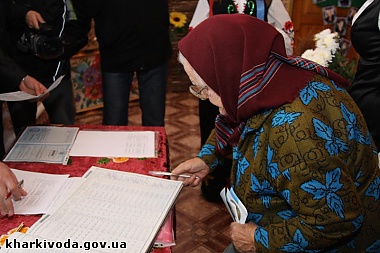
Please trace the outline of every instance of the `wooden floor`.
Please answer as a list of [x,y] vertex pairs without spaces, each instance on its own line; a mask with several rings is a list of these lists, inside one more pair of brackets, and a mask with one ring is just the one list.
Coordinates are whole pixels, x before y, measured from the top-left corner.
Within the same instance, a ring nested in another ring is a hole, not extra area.
[[[212,203],[205,200],[202,195],[199,187],[197,188],[184,188],[181,193],[176,204],[176,245],[172,249],[173,253],[216,253],[223,252],[224,248],[229,244],[228,229],[231,219],[223,204],[219,203]],[[180,88],[175,88],[169,89],[167,93],[165,127],[168,138],[169,146],[170,164],[173,169],[181,162],[196,155],[200,147],[198,108],[198,100],[188,92],[187,85],[184,89]],[[101,124],[103,110],[99,109],[77,114],[76,124]],[[136,101],[130,103],[129,120],[129,125],[141,125],[141,114],[138,102]],[[5,134],[7,139],[14,138],[9,129],[9,122],[4,122],[7,124]],[[38,120],[39,124],[48,121],[46,114],[42,113]]]

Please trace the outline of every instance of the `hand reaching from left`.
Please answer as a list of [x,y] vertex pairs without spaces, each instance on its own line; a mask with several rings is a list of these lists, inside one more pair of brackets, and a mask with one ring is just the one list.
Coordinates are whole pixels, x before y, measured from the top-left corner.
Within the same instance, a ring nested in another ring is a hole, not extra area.
[[[26,191],[22,187],[18,187],[18,182],[16,177],[9,167],[5,163],[0,162],[0,215],[4,217],[10,217],[14,215],[14,209],[12,199],[17,200],[21,199],[21,197],[27,195]],[[12,194],[12,197],[6,198],[9,190]]]

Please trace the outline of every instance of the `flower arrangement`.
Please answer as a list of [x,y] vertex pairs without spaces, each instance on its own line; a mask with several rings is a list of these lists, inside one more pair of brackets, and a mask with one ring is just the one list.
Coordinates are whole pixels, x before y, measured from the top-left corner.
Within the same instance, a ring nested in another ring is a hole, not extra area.
[[330,29],[326,29],[314,35],[315,49],[309,49],[304,52],[301,57],[308,59],[317,63],[332,70],[341,75],[351,82],[354,79],[356,62],[354,61],[349,61],[344,55],[340,47],[339,42],[339,37],[337,33],[332,33]]
[[178,39],[178,35],[183,34],[187,31],[187,17],[184,13],[175,11],[171,11],[173,12],[170,12],[170,23],[172,27],[171,28],[170,33],[172,41],[177,41]]

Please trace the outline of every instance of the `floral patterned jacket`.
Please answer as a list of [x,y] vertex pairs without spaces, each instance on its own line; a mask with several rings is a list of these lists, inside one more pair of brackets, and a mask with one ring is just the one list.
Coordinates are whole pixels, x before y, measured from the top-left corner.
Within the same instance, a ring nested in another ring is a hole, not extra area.
[[[300,93],[298,98],[292,102],[254,116],[247,121],[237,146],[233,148],[233,165],[231,175],[231,182],[235,192],[245,205],[249,213],[247,222],[253,222],[259,225],[254,234],[256,245],[258,252],[380,252],[380,171],[378,165],[378,154],[370,136],[363,117],[355,103],[345,90],[336,86],[334,82],[317,74]],[[215,139],[212,133],[198,156],[204,160],[211,168],[223,160],[216,155],[214,145]]]

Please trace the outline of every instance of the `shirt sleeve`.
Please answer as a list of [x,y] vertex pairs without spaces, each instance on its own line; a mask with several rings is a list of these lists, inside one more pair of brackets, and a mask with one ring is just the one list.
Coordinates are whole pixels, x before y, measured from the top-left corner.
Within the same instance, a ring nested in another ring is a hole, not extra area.
[[281,0],[273,0],[268,10],[268,23],[275,27],[283,36],[284,38],[287,55],[292,55],[293,53],[294,35],[294,29],[292,21],[286,9]]
[[196,8],[194,12],[193,17],[189,25],[189,30],[191,30],[201,23],[203,21],[209,17],[209,14],[210,8],[207,0],[199,0],[197,4]]
[[206,142],[201,148],[201,150],[197,156],[198,157],[202,159],[208,166],[211,170],[213,169],[219,164],[223,161],[223,158],[216,153],[215,148],[216,139],[215,134],[215,130],[212,130],[212,131]]
[[0,47],[0,76],[1,84],[0,88],[1,92],[10,92],[17,91],[19,90],[19,86],[22,80],[22,78],[26,76],[26,72],[21,69],[16,63],[13,59],[11,59]]
[[25,27],[27,26],[26,21],[26,15],[31,9],[31,7],[23,1],[19,0],[14,0],[10,5],[10,10],[9,8],[10,14],[9,12],[10,22],[14,23],[12,24],[19,27]]

